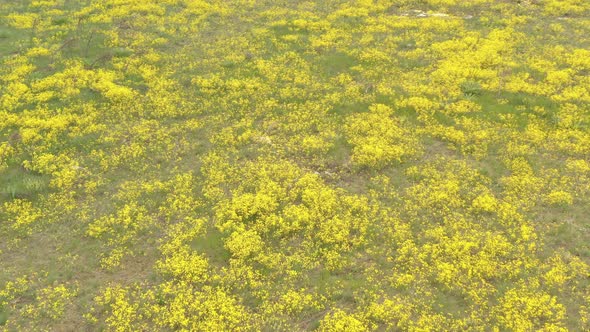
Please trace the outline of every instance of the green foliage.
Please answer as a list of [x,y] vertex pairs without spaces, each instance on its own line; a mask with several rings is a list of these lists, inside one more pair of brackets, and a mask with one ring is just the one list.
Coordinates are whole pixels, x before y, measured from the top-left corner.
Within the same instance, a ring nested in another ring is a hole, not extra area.
[[195,331],[485,331],[581,331],[590,329],[590,234],[587,222],[590,203],[590,43],[589,2],[580,0],[510,1],[477,0],[359,1],[47,0],[0,2],[0,331],[72,330],[137,331],[166,330]]

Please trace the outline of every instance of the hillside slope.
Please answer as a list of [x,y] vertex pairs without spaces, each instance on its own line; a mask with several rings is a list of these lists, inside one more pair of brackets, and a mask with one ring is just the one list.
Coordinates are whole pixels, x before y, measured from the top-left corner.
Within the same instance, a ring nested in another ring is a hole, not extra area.
[[383,330],[424,331],[578,331],[590,329],[590,4],[582,0],[499,1],[495,0],[361,0],[355,1],[231,0],[48,0],[0,2],[0,330],[13,331],[242,331],[356,331]]

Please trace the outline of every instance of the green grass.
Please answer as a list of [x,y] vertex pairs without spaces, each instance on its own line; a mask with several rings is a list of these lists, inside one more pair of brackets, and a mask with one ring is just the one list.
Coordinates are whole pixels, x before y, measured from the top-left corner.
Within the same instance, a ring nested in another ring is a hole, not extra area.
[[356,58],[350,55],[343,52],[333,52],[320,57],[320,58],[317,64],[320,71],[329,77],[337,75],[344,72],[348,72],[351,67],[357,64]]
[[0,57],[4,58],[18,53],[21,48],[18,45],[25,42],[28,38],[26,34],[13,28],[0,24]]
[[0,326],[1,326],[5,325],[8,320],[9,316],[8,312],[4,307],[0,307]]
[[[396,272],[390,257],[395,258],[397,242],[388,237],[397,232],[382,215],[410,224],[409,240],[428,245],[433,240],[424,235],[438,220],[433,211],[417,211],[418,218],[403,209],[413,203],[407,189],[423,180],[407,176],[408,167],[422,169],[441,157],[463,161],[491,181],[485,184],[499,200],[506,199],[501,179],[510,174],[506,166],[506,133],[517,136],[532,123],[541,123],[548,132],[557,128],[559,105],[546,96],[482,89],[483,82],[469,80],[461,85],[461,97],[481,105],[483,111],[452,116],[442,112],[420,118],[411,107],[395,108],[398,100],[419,95],[441,103],[456,102],[423,92],[419,85],[429,81],[428,73],[440,60],[437,51],[429,48],[435,42],[462,38],[473,32],[483,39],[494,29],[507,28],[503,2],[484,6],[450,6],[446,8],[420,1],[386,9],[384,13],[369,12],[367,18],[343,15],[335,19],[328,19],[342,6],[356,6],[351,2],[311,2],[283,1],[279,9],[289,8],[288,21],[297,18],[331,20],[328,28],[351,39],[350,45],[338,40],[326,48],[313,49],[309,41],[329,32],[299,29],[292,24],[270,25],[280,14],[265,11],[276,5],[272,1],[258,2],[249,9],[225,7],[230,14],[214,15],[189,34],[179,26],[170,28],[169,14],[159,18],[165,25],[153,24],[141,10],[111,23],[90,23],[93,13],[76,26],[77,18],[67,11],[88,5],[90,1],[64,0],[59,5],[66,13],[48,14],[48,30],[34,32],[40,43],[58,50],[50,56],[29,59],[38,68],[22,81],[28,84],[66,69],[70,60],[82,62],[88,70],[115,70],[122,74],[121,84],[136,89],[142,96],[129,105],[115,105],[90,88],[69,99],[58,98],[39,105],[18,105],[8,113],[45,108],[57,114],[68,113],[84,124],[87,109],[80,107],[88,103],[100,114],[94,121],[106,127],[84,135],[69,127],[54,141],[18,146],[17,156],[0,173],[0,214],[3,202],[18,198],[31,201],[45,213],[30,236],[19,238],[7,229],[0,242],[0,261],[8,267],[0,269],[0,283],[36,272],[41,274],[30,292],[0,310],[0,326],[26,321],[22,306],[34,302],[35,292],[49,285],[72,282],[80,285],[80,293],[61,322],[44,322],[47,328],[59,330],[61,325],[86,330],[104,330],[109,308],[98,306],[99,323],[91,325],[82,318],[95,304],[95,298],[110,284],[152,291],[171,280],[157,272],[155,261],[162,258],[159,246],[169,240],[166,230],[167,221],[159,213],[174,189],[125,192],[124,185],[148,185],[168,181],[176,174],[191,172],[196,178],[192,194],[199,196],[208,175],[202,172],[203,157],[214,152],[236,169],[222,185],[226,200],[238,194],[242,163],[266,156],[295,164],[305,173],[317,172],[328,188],[368,199],[371,210],[367,248],[354,249],[367,260],[345,257],[346,269],[332,272],[320,264],[310,268],[295,258],[292,268],[301,275],[289,280],[284,271],[271,269],[256,261],[243,260],[239,263],[262,275],[266,295],[246,283],[224,284],[226,275],[232,273],[232,254],[224,247],[228,236],[216,230],[214,216],[218,201],[200,197],[206,206],[197,208],[194,217],[212,220],[203,233],[189,243],[191,249],[207,258],[213,278],[203,284],[223,287],[260,318],[267,314],[256,311],[264,301],[276,301],[285,289],[304,290],[325,302],[321,309],[311,309],[293,317],[277,317],[276,328],[309,330],[318,327],[325,314],[336,308],[364,314],[360,304],[389,297],[422,304],[447,317],[462,319],[473,304],[456,289],[449,289],[417,271],[417,283],[395,289],[386,280]],[[419,140],[423,154],[378,170],[355,168],[350,159],[352,147],[343,129],[351,115],[364,112],[375,102],[394,107],[393,116]],[[549,256],[574,257],[590,263],[589,210],[581,197],[571,206],[553,207],[539,203],[530,211],[518,211],[537,228],[539,260],[546,267]],[[560,22],[567,32],[541,39],[555,19],[531,17],[528,23],[513,25],[514,30],[526,33],[539,47],[522,42],[515,51],[526,51],[512,59],[522,65],[515,71],[528,71],[536,84],[544,80],[545,71],[525,65],[531,52],[549,60],[542,47],[558,46],[583,48],[590,45],[580,18]],[[124,246],[85,235],[89,222],[113,214],[130,200],[146,208],[155,223]],[[497,139],[488,146],[488,155],[478,160],[460,147],[417,132],[426,125],[442,124],[467,132],[458,126],[460,117],[477,119]],[[71,154],[85,171],[70,190],[73,194],[50,187],[51,177],[26,170],[20,165],[35,153]],[[188,115],[171,115],[162,119],[155,116],[158,108],[142,97],[151,91],[137,66],[147,52],[157,53],[162,59],[153,65],[161,76],[175,83],[168,92],[177,93],[187,104],[163,98],[163,102],[186,108]],[[460,29],[431,26],[429,19],[420,19],[414,27],[398,27],[405,19],[384,16],[386,31],[370,22],[376,15],[401,14],[415,8],[459,16],[475,15]],[[216,75],[222,80],[256,78],[272,92],[244,94],[222,84],[211,94],[200,91],[190,81],[198,76]],[[32,32],[0,24],[0,56],[5,60],[32,47]],[[321,132],[319,127],[337,131],[328,153],[299,154],[297,149],[288,150],[280,144]],[[540,286],[568,307],[567,327],[580,327],[577,316],[586,276],[576,276],[579,288],[560,292]],[[93,153],[117,154],[121,146],[138,142],[148,153],[113,167],[102,167]],[[527,159],[538,177],[544,170],[555,169],[560,176],[566,156],[540,148]],[[478,219],[467,207],[453,213],[487,230],[518,234],[519,226],[500,225],[492,212]],[[251,131],[271,138],[273,145],[244,142],[213,142],[212,137],[228,127],[237,135]],[[544,281],[540,266],[516,273],[512,280],[490,280],[500,295],[519,284],[522,275]],[[133,253],[124,256],[121,265],[109,271],[100,267],[100,257],[118,245]],[[365,44],[392,56],[378,65],[356,59]],[[276,81],[260,76],[258,60],[268,61],[280,74]],[[0,10],[45,12],[40,8],[1,0]],[[265,124],[284,118],[297,125],[297,129],[283,128],[266,131]],[[190,133],[177,129],[188,119],[197,119],[204,126]],[[416,298],[415,290],[424,285],[434,293],[427,299]],[[321,87],[317,91],[294,81],[305,76]],[[281,98],[279,89],[298,88],[302,95]],[[514,6],[514,13],[530,16],[536,12],[524,5]],[[9,134],[20,129],[0,126],[0,140],[9,140]],[[108,31],[120,35],[118,46],[108,46]],[[269,250],[280,250],[281,239],[268,239]],[[352,77],[352,83],[333,83],[340,73]],[[164,45],[150,46],[149,41],[162,36],[168,40]],[[149,119],[158,121],[157,130],[151,125],[132,131]],[[360,98],[345,91],[356,86],[363,91]],[[301,123],[289,115],[294,109],[303,114]],[[376,176],[391,180],[386,189],[378,183]],[[285,62],[287,52],[294,52],[297,62]],[[272,99],[278,104],[267,109],[258,106]],[[269,28],[260,36],[249,30],[256,27]],[[394,93],[382,96],[378,87],[391,88]],[[168,14],[181,12],[184,4],[170,8]],[[99,179],[95,193],[85,187]],[[368,278],[373,268],[379,270],[377,280]],[[66,211],[60,204],[67,201],[75,207]],[[588,117],[577,128],[588,130]],[[545,113],[534,112],[534,107],[544,107]],[[135,38],[140,31],[147,43]],[[295,35],[300,39],[289,41],[284,38]],[[517,143],[526,144],[526,139],[514,138]],[[279,276],[276,280],[266,280],[268,275]],[[328,111],[312,115],[322,107]],[[498,298],[486,304],[494,306]],[[159,305],[170,304],[166,298]]]
[[20,166],[12,166],[0,172],[0,197],[5,200],[15,198],[34,198],[40,194],[47,193],[49,189],[49,185],[50,177],[45,175],[35,173],[27,170]]
[[196,252],[204,254],[210,262],[218,268],[226,265],[231,255],[224,245],[224,235],[220,231],[210,226],[204,235],[198,237],[191,242],[190,245]]

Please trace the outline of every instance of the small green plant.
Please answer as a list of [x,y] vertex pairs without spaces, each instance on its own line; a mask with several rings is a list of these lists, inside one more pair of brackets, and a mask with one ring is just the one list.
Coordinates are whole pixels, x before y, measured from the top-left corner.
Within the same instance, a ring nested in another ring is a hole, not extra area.
[[481,85],[477,82],[468,80],[468,81],[463,82],[460,87],[462,92],[465,96],[471,97],[474,96],[478,96],[482,94],[482,89]]
[[4,308],[0,307],[0,326],[4,326],[8,320],[8,314],[5,310]]

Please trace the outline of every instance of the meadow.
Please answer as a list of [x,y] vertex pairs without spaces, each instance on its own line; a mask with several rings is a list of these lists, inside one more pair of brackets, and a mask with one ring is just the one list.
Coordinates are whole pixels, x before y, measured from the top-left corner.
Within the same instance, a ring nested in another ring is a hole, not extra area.
[[0,331],[590,331],[590,1],[583,0],[103,0],[0,0]]

